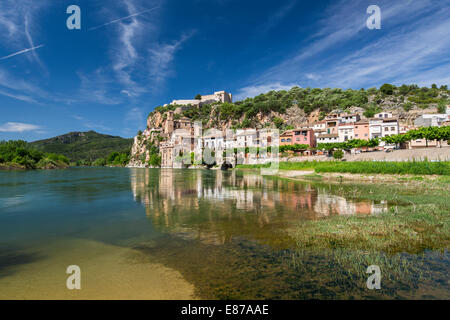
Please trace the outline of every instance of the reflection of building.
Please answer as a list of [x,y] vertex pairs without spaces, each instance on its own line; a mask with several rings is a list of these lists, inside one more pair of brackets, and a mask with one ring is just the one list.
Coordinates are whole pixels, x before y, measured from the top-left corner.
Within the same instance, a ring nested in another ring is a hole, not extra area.
[[[143,204],[147,215],[155,228],[185,237],[195,238],[214,243],[222,243],[231,239],[233,235],[242,235],[242,233],[258,235],[269,230],[276,230],[281,222],[303,219],[315,219],[335,215],[376,214],[387,210],[387,203],[377,203],[367,200],[353,201],[334,194],[332,189],[291,181],[268,178],[257,174],[234,171],[178,170],[165,169],[157,170],[133,169],[131,177],[131,185],[135,200]],[[260,228],[273,224],[275,228]]]
[[350,201],[343,197],[334,195],[331,194],[322,189],[321,191],[320,189],[314,207],[315,212],[322,217],[326,216],[339,215],[373,214],[377,214],[386,210],[387,210],[387,203],[376,204],[375,202],[367,200],[355,201]]

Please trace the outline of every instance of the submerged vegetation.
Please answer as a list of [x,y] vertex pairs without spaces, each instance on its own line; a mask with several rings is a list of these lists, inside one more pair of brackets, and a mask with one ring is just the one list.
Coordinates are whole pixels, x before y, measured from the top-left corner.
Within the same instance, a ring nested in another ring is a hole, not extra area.
[[46,169],[63,168],[68,167],[69,159],[65,156],[52,153],[45,153],[35,149],[25,141],[19,140],[15,141],[11,140],[9,141],[0,141],[0,168],[13,169]]
[[[313,170],[319,173],[332,172],[362,174],[400,174],[433,175],[450,175],[450,162],[439,162],[417,161],[393,162],[356,161],[354,162],[330,161],[306,161],[302,162],[279,162],[279,169],[284,170]],[[271,164],[264,164],[262,165],[238,165],[237,168],[269,168]]]

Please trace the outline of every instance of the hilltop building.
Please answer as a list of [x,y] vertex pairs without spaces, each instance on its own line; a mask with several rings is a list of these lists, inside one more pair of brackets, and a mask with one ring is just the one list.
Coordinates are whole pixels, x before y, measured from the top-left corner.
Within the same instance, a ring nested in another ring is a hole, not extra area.
[[[201,99],[190,99],[174,100],[169,104],[172,105],[177,105],[184,106],[189,105],[199,107],[204,104],[214,103],[215,102],[219,102],[223,103],[227,102],[231,103],[232,101],[232,94],[225,91],[217,91],[219,92],[214,92],[214,94],[206,95],[201,95]],[[168,104],[163,105],[167,107]]]

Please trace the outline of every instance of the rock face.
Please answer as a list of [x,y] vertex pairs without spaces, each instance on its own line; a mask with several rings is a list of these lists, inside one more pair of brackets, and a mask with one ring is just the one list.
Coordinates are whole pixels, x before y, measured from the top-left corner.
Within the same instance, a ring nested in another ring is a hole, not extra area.
[[[150,155],[147,146],[149,141],[151,141],[151,129],[147,128],[145,131],[135,137],[134,140],[131,151],[131,155],[129,163],[126,167],[146,167],[146,164],[149,160]],[[151,119],[149,117],[148,121]]]

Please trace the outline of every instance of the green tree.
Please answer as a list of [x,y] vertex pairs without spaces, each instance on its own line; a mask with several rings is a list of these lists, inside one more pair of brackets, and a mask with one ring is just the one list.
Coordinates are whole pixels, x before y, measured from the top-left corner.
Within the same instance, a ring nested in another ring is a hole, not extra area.
[[385,94],[388,95],[392,95],[394,91],[395,87],[396,86],[386,83],[384,84],[380,87],[380,91]]
[[273,120],[273,122],[277,129],[281,129],[284,124],[284,120],[282,118],[276,117]]
[[440,100],[437,107],[438,113],[444,114],[445,112],[446,114],[447,101],[443,99],[441,100]]

